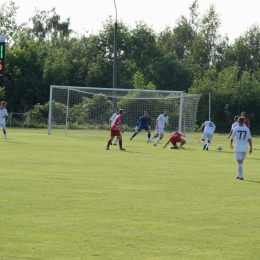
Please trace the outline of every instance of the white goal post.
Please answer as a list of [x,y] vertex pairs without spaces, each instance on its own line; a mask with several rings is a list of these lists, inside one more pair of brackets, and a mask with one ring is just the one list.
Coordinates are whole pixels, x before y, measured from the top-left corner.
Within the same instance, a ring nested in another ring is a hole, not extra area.
[[195,131],[196,116],[198,103],[201,95],[186,94],[182,91],[148,90],[134,89],[120,89],[106,88],[84,87],[60,86],[50,85],[50,92],[48,126],[48,134],[50,135],[53,128],[64,129],[66,135],[68,129],[108,129],[108,122],[110,117],[115,111],[116,107],[122,108],[125,112],[123,123],[124,131],[133,131],[137,121],[143,114],[144,110],[148,111],[148,114],[151,118],[151,128],[154,129],[157,117],[162,114],[165,109],[169,110],[170,127],[164,129],[170,132],[178,130],[186,134],[193,134]]

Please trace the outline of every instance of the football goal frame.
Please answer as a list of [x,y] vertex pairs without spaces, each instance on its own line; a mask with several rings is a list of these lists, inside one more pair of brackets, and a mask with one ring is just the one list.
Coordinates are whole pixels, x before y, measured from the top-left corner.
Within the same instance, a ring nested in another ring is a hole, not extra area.
[[[63,124],[55,124],[60,128],[64,128],[65,135],[67,134],[68,126],[70,122],[72,117],[70,114],[71,107],[80,102],[79,100],[75,103],[71,104],[72,95],[75,91],[79,94],[86,95],[86,94],[94,96],[104,96],[110,100],[111,106],[110,113],[114,112],[116,107],[119,100],[126,99],[138,100],[139,102],[144,103],[149,100],[150,104],[151,104],[157,100],[171,100],[175,99],[178,100],[178,105],[175,105],[175,113],[178,114],[178,120],[176,119],[176,123],[174,127],[175,130],[182,131],[185,118],[184,104],[187,99],[191,100],[191,98],[196,97],[196,101],[194,107],[194,112],[193,108],[189,109],[193,114],[196,119],[197,106],[199,99],[201,95],[197,95],[187,94],[182,91],[158,90],[129,89],[98,88],[94,87],[62,86],[51,85],[50,88],[49,104],[48,127],[48,135],[51,135],[52,125],[54,120],[54,116],[55,112],[53,112],[55,105],[62,103],[63,107]],[[163,112],[161,108],[160,112],[161,113],[157,112],[157,116]],[[55,94],[54,96],[54,91],[58,92],[63,94]],[[125,109],[124,104],[121,108]],[[126,114],[130,112],[126,110]],[[195,131],[195,123],[194,125],[194,133]],[[139,119],[135,118],[136,122]],[[142,115],[139,113],[139,117]],[[167,109],[167,106],[164,108]],[[102,109],[99,111],[102,112]],[[131,108],[132,110],[135,108]]]
[[8,117],[6,121],[6,126],[9,122],[9,126],[12,126],[12,121],[14,116],[17,115],[24,116],[25,118],[23,122],[22,120],[22,127],[23,129],[26,123],[28,129],[28,125],[30,120],[30,115],[26,113],[21,113],[11,112]]

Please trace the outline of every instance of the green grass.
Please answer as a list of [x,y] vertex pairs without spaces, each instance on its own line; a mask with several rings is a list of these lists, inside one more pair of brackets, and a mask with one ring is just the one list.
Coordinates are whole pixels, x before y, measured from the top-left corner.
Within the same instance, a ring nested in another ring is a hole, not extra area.
[[[146,133],[140,133],[134,140],[129,141],[130,133],[124,133],[123,146],[128,150],[119,152],[118,147],[113,146],[110,151],[104,150],[109,136],[109,131],[69,131],[67,137],[62,130],[53,131],[49,137],[46,129],[8,129],[8,143],[1,140],[0,209],[0,259],[103,259],[256,259],[260,258],[260,177],[259,173],[260,139],[253,136],[253,154],[247,156],[244,166],[244,181],[236,180],[237,165],[226,135],[215,134],[209,151],[203,151],[198,141],[201,135],[197,133],[194,142],[185,144],[186,150],[161,149],[167,140],[168,136],[156,147],[146,143]],[[223,146],[222,152],[215,149],[218,144]]]

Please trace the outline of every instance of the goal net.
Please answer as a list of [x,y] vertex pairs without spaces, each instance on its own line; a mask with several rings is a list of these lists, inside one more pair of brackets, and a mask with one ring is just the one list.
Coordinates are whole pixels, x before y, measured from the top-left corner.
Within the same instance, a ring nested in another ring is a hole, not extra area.
[[29,123],[30,118],[29,114],[25,113],[21,113],[11,112],[8,117],[6,121],[6,125],[13,126],[22,126],[20,127],[24,128],[26,124],[27,128]]
[[50,134],[52,129],[57,128],[63,128],[66,135],[68,130],[79,129],[101,129],[108,130],[108,123],[111,116],[115,111],[117,107],[125,110],[123,122],[124,131],[133,131],[139,118],[143,115],[144,111],[146,110],[151,119],[151,129],[155,129],[156,120],[161,113],[165,110],[169,110],[169,127],[165,127],[165,131],[172,132],[178,130],[186,134],[186,139],[192,138],[195,131],[196,116],[198,103],[201,95],[186,94],[181,91],[169,91],[130,89],[110,89],[104,88],[82,87],[60,86],[50,86],[49,116],[48,121],[48,134]]

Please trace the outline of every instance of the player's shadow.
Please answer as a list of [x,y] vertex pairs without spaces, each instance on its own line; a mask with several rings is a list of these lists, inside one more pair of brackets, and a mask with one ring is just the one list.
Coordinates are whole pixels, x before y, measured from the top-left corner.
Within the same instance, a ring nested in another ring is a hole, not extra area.
[[[179,148],[181,149],[169,149],[168,147],[168,150],[183,150],[186,151],[184,150],[193,151],[197,151],[197,149],[189,147],[187,149],[187,147],[184,149]],[[165,147],[165,149],[166,149],[166,148]]]
[[250,158],[247,156],[246,160],[260,160],[260,158]]
[[26,143],[14,141],[7,141],[7,143],[12,143],[21,144],[28,145],[30,143]]
[[229,154],[233,154],[235,152],[231,151],[226,151],[220,150],[222,151],[214,150],[210,150],[210,152],[219,153]]
[[248,180],[244,180],[244,181],[256,183],[260,184],[260,181]]
[[149,154],[151,153],[146,153],[142,151],[141,152],[135,151],[126,150],[122,152],[125,153],[129,153],[142,154]]

